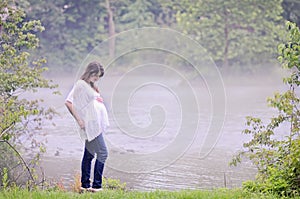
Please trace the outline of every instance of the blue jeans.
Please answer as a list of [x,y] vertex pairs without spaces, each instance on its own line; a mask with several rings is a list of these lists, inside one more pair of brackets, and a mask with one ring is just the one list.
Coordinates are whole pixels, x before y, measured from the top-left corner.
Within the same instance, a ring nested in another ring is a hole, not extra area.
[[102,186],[102,177],[104,166],[106,160],[108,155],[106,146],[103,137],[102,132],[100,135],[90,142],[86,141],[85,146],[84,153],[81,166],[81,170],[82,174],[81,179],[81,186],[84,188],[89,188],[90,186],[91,163],[93,159],[95,154],[97,155],[97,158],[95,162],[94,169],[94,178],[92,186],[94,188],[101,188]]

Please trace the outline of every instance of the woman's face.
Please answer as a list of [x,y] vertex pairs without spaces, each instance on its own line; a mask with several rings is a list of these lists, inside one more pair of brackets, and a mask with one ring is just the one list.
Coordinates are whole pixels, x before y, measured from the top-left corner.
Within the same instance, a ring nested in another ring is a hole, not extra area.
[[98,73],[93,73],[89,78],[89,82],[93,82],[94,83],[100,79],[100,72]]

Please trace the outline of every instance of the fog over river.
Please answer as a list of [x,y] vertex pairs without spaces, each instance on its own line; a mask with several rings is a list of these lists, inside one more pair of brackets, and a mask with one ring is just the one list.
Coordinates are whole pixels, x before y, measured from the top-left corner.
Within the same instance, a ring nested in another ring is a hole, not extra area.
[[[99,87],[109,114],[110,129],[104,134],[109,151],[109,157],[104,172],[105,177],[116,178],[126,183],[129,189],[146,190],[164,189],[168,190],[191,189],[209,189],[221,187],[240,187],[242,182],[254,178],[256,169],[246,161],[236,167],[229,167],[229,163],[232,157],[242,146],[243,142],[250,138],[245,135],[240,134],[245,127],[245,117],[250,115],[260,117],[266,121],[277,112],[267,106],[266,99],[275,92],[286,89],[279,76],[273,77],[265,75],[259,77],[253,76],[244,78],[240,76],[223,77],[223,87],[216,92],[224,92],[224,98],[214,102],[213,97],[220,97],[215,95],[212,86],[208,85],[209,81],[196,80],[188,84],[169,76],[167,83],[164,78],[157,79],[157,76],[147,76],[148,80],[143,82],[145,76],[134,74],[126,79],[120,75],[109,75],[100,80]],[[42,165],[47,179],[59,180],[68,188],[74,184],[74,178],[76,174],[80,174],[80,163],[83,153],[83,142],[79,139],[76,123],[64,105],[64,100],[78,77],[76,75],[67,77],[51,77],[59,85],[59,89],[62,95],[51,95],[49,91],[41,91],[38,95],[45,99],[45,104],[55,107],[59,114],[53,121],[56,125],[45,125],[42,135],[37,135],[36,139],[45,141],[47,151],[42,157]],[[120,84],[123,80],[131,83],[127,84]],[[192,88],[192,92],[187,90]]]

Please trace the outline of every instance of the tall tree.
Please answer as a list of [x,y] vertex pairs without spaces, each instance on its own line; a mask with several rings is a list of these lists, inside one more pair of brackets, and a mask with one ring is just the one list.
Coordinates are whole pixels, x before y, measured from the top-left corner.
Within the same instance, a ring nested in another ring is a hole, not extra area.
[[[24,7],[27,13],[27,20],[32,19],[40,19],[46,30],[39,35],[42,39],[38,54],[45,56],[48,60],[48,66],[56,70],[60,69],[66,71],[71,71],[79,65],[87,53],[104,40],[111,36],[109,43],[110,47],[102,50],[108,50],[111,56],[114,56],[115,46],[114,35],[119,32],[125,31],[129,29],[138,28],[149,26],[156,26],[169,27],[175,23],[175,10],[173,9],[175,2],[167,2],[159,0],[107,0],[103,1],[97,0],[80,0],[76,1],[66,0],[59,0],[55,1],[47,0],[22,0],[22,2],[29,1],[26,3],[22,3],[22,7]],[[18,3],[20,4],[21,0]]]
[[81,1],[63,0],[54,1],[50,0],[29,0],[30,6],[25,10],[27,11],[28,19],[40,19],[46,30],[39,35],[42,39],[40,50],[40,55],[46,56],[49,61],[48,66],[59,68],[63,66],[63,70],[71,71],[76,69],[89,52],[103,40],[107,38],[107,11],[104,3],[102,3],[98,0],[79,0]]
[[124,1],[122,8],[122,12],[118,14],[118,19],[119,23],[123,25],[122,30],[126,30],[134,28],[139,28],[143,27],[152,26],[155,24],[154,21],[154,15],[150,8],[156,4],[151,0],[150,1],[144,0],[131,0],[127,1]]
[[191,35],[207,49],[210,54],[219,65],[224,66],[235,63],[241,64],[262,62],[274,56],[276,52],[276,41],[279,41],[282,36],[282,21],[281,12],[282,14],[281,0],[270,0],[266,1],[254,0],[250,1],[246,0],[232,0],[224,1],[210,0],[200,1],[186,0],[181,2],[181,7],[177,14],[177,20],[179,25],[184,32]]
[[109,55],[110,57],[114,57],[115,45],[115,26],[113,12],[111,6],[110,0],[106,0],[106,7],[108,15],[107,18],[108,16],[108,34],[110,39],[109,40]]

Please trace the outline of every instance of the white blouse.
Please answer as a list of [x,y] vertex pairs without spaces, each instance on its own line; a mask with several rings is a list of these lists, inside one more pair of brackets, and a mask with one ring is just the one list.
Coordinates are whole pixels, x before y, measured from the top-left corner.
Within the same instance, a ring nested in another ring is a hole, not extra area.
[[97,114],[98,121],[100,122],[100,127],[101,125],[102,132],[106,132],[107,128],[109,127],[109,123],[107,110],[103,102],[99,102],[97,99],[97,98],[101,97],[100,94],[95,91],[94,92],[94,106],[96,110]]
[[102,96],[98,93],[87,83],[83,80],[78,80],[69,94],[66,100],[72,103],[74,109],[81,119],[83,119],[85,126],[85,130],[80,129],[80,136],[82,140],[86,140],[90,141],[96,138],[97,136],[106,131],[109,126],[109,123],[107,111],[105,105],[96,99]]

